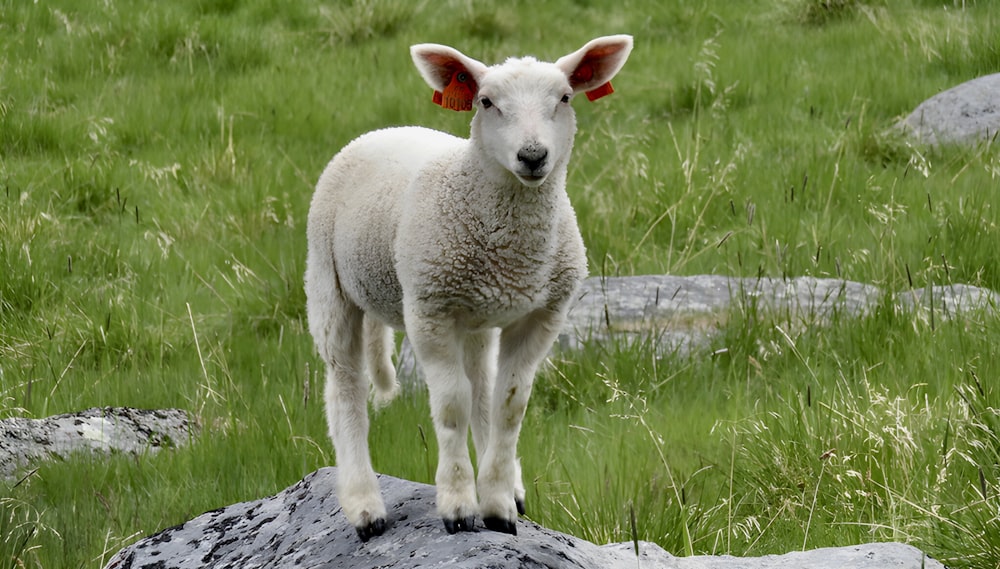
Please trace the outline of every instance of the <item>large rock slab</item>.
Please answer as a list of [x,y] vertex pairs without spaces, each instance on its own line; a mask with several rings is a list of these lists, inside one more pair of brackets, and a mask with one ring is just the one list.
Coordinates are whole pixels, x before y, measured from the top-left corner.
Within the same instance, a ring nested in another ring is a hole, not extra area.
[[77,453],[127,453],[154,452],[164,447],[180,446],[186,443],[191,435],[193,425],[185,411],[175,409],[159,410],[145,410],[117,407],[87,409],[81,412],[54,416],[42,419],[12,418],[0,420],[0,477],[11,477],[24,468],[55,458],[66,459]]
[[[735,311],[750,315],[776,315],[794,322],[822,325],[835,317],[855,317],[867,315],[883,304],[916,313],[925,312],[928,318],[942,320],[964,312],[983,309],[996,310],[1000,305],[1000,295],[990,290],[963,284],[940,285],[906,291],[887,297],[887,293],[876,286],[841,279],[806,277],[788,278],[744,278],[719,275],[676,276],[670,275],[644,275],[623,277],[592,277],[585,280],[558,340],[558,348],[563,351],[582,349],[588,342],[613,340],[628,341],[653,339],[660,354],[677,352],[684,353],[706,346]],[[420,372],[409,344],[404,340],[398,359],[398,374],[404,385],[413,385]]]
[[369,569],[446,568],[515,568],[676,569],[777,569],[806,567],[836,569],[921,569],[943,569],[942,565],[911,546],[899,544],[871,544],[752,558],[721,556],[674,557],[653,543],[640,542],[638,560],[633,542],[600,546],[520,519],[517,537],[485,530],[447,535],[434,507],[434,487],[381,475],[379,481],[389,514],[390,527],[386,533],[363,544],[342,514],[334,493],[336,468],[323,468],[273,497],[221,508],[141,540],[116,553],[105,569],[185,569],[204,568],[279,569],[296,567]]
[[733,307],[762,314],[775,313],[792,319],[822,322],[839,313],[852,316],[868,313],[883,297],[882,291],[874,286],[844,280],[801,277],[790,279],[732,277],[716,275],[676,276],[668,275],[645,275],[647,276],[590,278],[584,282],[578,300],[568,313],[568,322],[560,337],[560,348],[577,349],[586,341],[605,340],[615,336],[626,338],[654,334],[662,351],[686,351],[705,344],[725,321]]
[[218,509],[139,541],[118,552],[107,565],[107,569],[180,569],[209,567],[249,569],[307,567],[367,569],[384,568],[550,568],[665,569],[736,569],[808,567],[838,569],[917,568],[938,569],[944,566],[910,546],[895,543],[871,544],[751,558],[723,556],[674,557],[655,544],[640,541],[638,561],[633,542],[601,546],[519,519],[516,536],[484,530],[448,536],[434,507],[434,487],[383,475],[378,478],[389,514],[389,530],[383,535],[363,544],[342,514],[334,492],[335,468],[322,468],[275,496]]
[[834,318],[863,316],[885,305],[942,320],[972,310],[995,310],[1000,304],[1000,296],[991,290],[962,284],[934,286],[890,295],[876,286],[838,279],[799,277],[789,279],[728,277],[719,275],[701,275],[681,277],[669,275],[647,275],[631,277],[590,278],[584,281],[578,300],[570,310],[567,323],[559,337],[559,348],[565,350],[579,349],[589,341],[606,341],[613,338],[626,341],[653,338],[660,353],[686,352],[706,346],[735,310],[752,318],[770,315],[795,324],[822,325]]
[[900,126],[918,140],[928,145],[951,144],[974,144],[994,140],[1000,130],[1000,73],[973,79],[936,95],[923,102],[908,116],[902,122]]
[[867,315],[881,305],[890,305],[901,310],[926,311],[941,319],[952,317],[962,312],[983,309],[996,309],[1000,304],[1000,296],[990,290],[963,284],[942,285],[910,290],[890,296],[877,286],[839,279],[807,277],[786,278],[744,278],[715,275],[678,276],[664,275],[646,276],[591,278],[585,280],[578,299],[569,312],[567,324],[560,338],[562,348],[578,348],[582,340],[607,338],[613,335],[657,334],[666,347],[690,348],[704,343],[736,309],[747,314],[776,315],[788,320],[821,324],[835,317],[855,317]]

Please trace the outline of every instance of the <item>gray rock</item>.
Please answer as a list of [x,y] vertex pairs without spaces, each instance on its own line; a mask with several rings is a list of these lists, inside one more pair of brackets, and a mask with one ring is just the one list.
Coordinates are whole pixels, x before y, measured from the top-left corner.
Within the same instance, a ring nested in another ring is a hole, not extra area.
[[920,141],[929,145],[948,144],[971,144],[993,140],[1000,131],[1000,73],[977,78],[961,84],[936,95],[920,104],[910,115],[903,120],[900,126]]
[[994,291],[964,284],[952,284],[954,285],[937,286],[921,289],[914,289],[898,295],[896,305],[906,310],[919,310],[936,313],[944,318],[949,318],[967,311],[981,309],[998,310],[1000,297]]
[[334,494],[335,468],[323,468],[275,496],[219,509],[141,540],[119,551],[108,563],[106,569],[266,568],[275,569],[298,567],[371,569],[380,568],[530,568],[687,569],[788,568],[797,567],[873,569],[890,567],[902,569],[938,569],[944,566],[912,547],[900,544],[872,544],[753,558],[703,556],[676,558],[653,543],[638,542],[640,556],[637,561],[633,542],[600,546],[520,519],[517,537],[485,530],[447,535],[434,507],[434,487],[380,475],[379,479],[391,522],[386,534],[362,544],[342,514]]
[[568,324],[560,337],[560,347],[564,349],[578,348],[584,340],[604,340],[613,336],[628,338],[655,335],[662,351],[687,351],[705,344],[725,319],[734,303],[742,309],[762,312],[776,312],[792,319],[803,319],[811,322],[824,321],[838,312],[849,315],[863,314],[877,304],[883,295],[877,287],[843,280],[802,277],[787,280],[768,278],[751,279],[709,275],[683,277],[667,275],[649,275],[632,277],[592,278],[585,281],[579,300],[570,311]]
[[59,415],[41,419],[13,418],[0,420],[0,476],[12,477],[20,470],[44,460],[59,458],[65,459],[76,453],[127,453],[154,452],[162,448],[186,444],[191,435],[192,424],[187,413],[178,409],[146,410],[107,407],[89,409],[78,413]]
[[[675,557],[667,555],[658,558],[655,554],[643,557],[638,567],[658,569],[876,569],[944,569],[944,565],[912,546],[898,543],[870,543],[853,546],[834,547],[758,557],[710,556]],[[604,549],[617,550],[626,555],[631,555],[631,567],[637,567],[632,543],[605,545]]]
[[[821,324],[836,316],[856,317],[866,315],[886,301],[885,292],[875,286],[839,279],[800,277],[789,279],[763,278],[743,278],[714,275],[681,276],[661,275],[624,277],[593,277],[585,280],[577,301],[569,312],[568,321],[559,337],[558,348],[563,351],[580,349],[589,341],[606,341],[612,338],[627,342],[653,338],[661,354],[676,352],[686,353],[706,346],[734,309],[745,313],[776,314],[791,321]],[[927,312],[930,317],[944,319],[968,310],[995,309],[1000,305],[1000,296],[989,290],[963,284],[953,284],[906,291],[888,299],[891,305],[903,310]],[[420,375],[412,350],[404,338],[397,365],[404,386],[418,384],[414,379]]]
[[666,332],[666,348],[676,347],[687,348],[703,344],[735,308],[745,313],[775,314],[791,321],[822,323],[836,316],[862,317],[887,301],[900,310],[933,312],[943,319],[965,311],[998,308],[1000,297],[992,291],[964,284],[945,285],[907,291],[887,300],[885,292],[874,286],[845,280],[804,277],[789,279],[761,278],[740,278],[711,275],[680,277],[665,275],[646,276],[586,279],[578,301],[570,311],[568,324],[559,340],[563,348],[577,348],[581,340],[605,338],[615,334],[637,335]]

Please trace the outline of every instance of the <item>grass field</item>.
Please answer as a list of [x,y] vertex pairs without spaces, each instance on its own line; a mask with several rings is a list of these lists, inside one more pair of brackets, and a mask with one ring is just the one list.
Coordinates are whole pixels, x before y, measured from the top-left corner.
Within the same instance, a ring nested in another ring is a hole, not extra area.
[[[322,370],[306,328],[303,287],[306,212],[315,180],[335,151],[363,131],[414,123],[465,135],[470,116],[439,109],[409,60],[408,45],[426,41],[449,44],[489,62],[522,52],[553,60],[601,34],[632,33],[637,45],[610,98],[575,102],[580,127],[569,183],[595,275],[652,273],[839,277],[878,285],[890,292],[962,282],[1000,290],[1000,154],[993,147],[926,149],[910,146],[889,128],[926,97],[968,79],[1000,71],[1000,4],[985,0],[558,0],[551,2],[237,0],[136,1],[0,0],[0,416],[40,417],[94,406],[181,407],[196,415],[203,429],[187,447],[153,456],[80,459],[42,466],[24,479],[0,483],[0,567],[97,568],[122,545],[216,507],[273,494],[334,459],[321,412]],[[753,555],[877,540],[907,541],[955,567],[1000,567],[1000,321],[994,308],[946,321],[885,303],[870,315],[818,327],[740,305],[723,317],[717,338],[703,350],[657,358],[651,344],[595,344],[561,356],[539,376],[520,446],[532,520],[598,542],[651,539],[673,552]],[[371,438],[378,471],[431,483],[436,457],[425,394],[409,392],[374,418]]]

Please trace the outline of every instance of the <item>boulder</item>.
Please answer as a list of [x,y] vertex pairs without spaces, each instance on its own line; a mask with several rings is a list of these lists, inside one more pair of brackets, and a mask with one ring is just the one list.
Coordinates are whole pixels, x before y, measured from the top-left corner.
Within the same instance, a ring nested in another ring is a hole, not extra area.
[[0,476],[7,478],[14,476],[21,470],[42,461],[57,458],[65,459],[76,453],[125,453],[156,452],[159,448],[183,445],[190,439],[193,426],[187,412],[178,409],[150,410],[116,407],[89,409],[81,412],[54,416],[42,419],[12,418],[0,420]]
[[844,280],[801,277],[790,279],[762,278],[743,278],[714,275],[679,276],[665,275],[591,278],[585,281],[578,300],[569,312],[567,325],[560,337],[560,348],[579,348],[583,341],[604,340],[612,336],[627,337],[656,335],[661,351],[688,350],[706,344],[734,307],[747,311],[782,315],[794,320],[825,321],[838,313],[853,316],[866,313],[882,299],[883,293],[877,287]]
[[951,144],[974,144],[994,140],[1000,130],[1000,73],[973,79],[933,96],[922,103],[900,123],[901,128],[919,141],[928,145]]
[[[586,279],[557,342],[558,350],[579,350],[588,342],[615,339],[626,341],[653,338],[660,353],[689,352],[707,345],[734,310],[749,313],[778,315],[794,322],[821,324],[839,316],[855,317],[866,315],[885,302],[901,310],[926,311],[930,318],[945,319],[965,311],[1000,306],[1000,296],[990,290],[963,284],[941,285],[905,291],[887,299],[884,291],[875,286],[840,279],[805,277],[788,278],[744,278],[715,275],[678,276],[666,275],[646,275],[625,277],[593,277]],[[405,339],[399,354],[397,368],[403,385],[412,385],[419,374],[414,355]]]
[[221,508],[141,540],[117,552],[105,569],[187,569],[204,568],[277,569],[298,567],[370,569],[381,568],[515,568],[688,569],[775,569],[807,567],[822,569],[873,569],[890,567],[900,569],[943,569],[942,565],[911,546],[895,543],[858,545],[752,558],[721,556],[675,557],[649,542],[611,544],[602,546],[545,528],[526,520],[519,520],[516,536],[484,530],[447,535],[434,507],[434,487],[382,475],[378,479],[390,515],[388,532],[363,544],[342,514],[334,493],[336,468],[322,468],[275,496]]
[[560,347],[578,348],[583,340],[602,340],[616,334],[629,336],[655,334],[663,350],[686,349],[703,345],[735,309],[747,314],[771,314],[793,322],[824,323],[835,317],[855,317],[867,315],[884,303],[906,311],[926,311],[942,319],[967,311],[1000,306],[1000,296],[990,290],[963,284],[942,285],[906,291],[887,298],[884,291],[875,286],[840,279],[805,277],[788,278],[743,278],[714,275],[683,276],[647,275],[648,276],[591,278],[585,281],[578,300],[569,312],[567,324],[560,337]]

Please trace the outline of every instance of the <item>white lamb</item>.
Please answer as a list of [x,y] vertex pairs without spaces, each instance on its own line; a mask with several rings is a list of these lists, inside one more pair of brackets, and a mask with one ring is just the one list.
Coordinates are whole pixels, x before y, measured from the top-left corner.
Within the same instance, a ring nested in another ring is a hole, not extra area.
[[[327,417],[339,467],[337,492],[343,510],[363,541],[385,532],[387,515],[369,457],[367,399],[371,377],[378,403],[389,401],[398,389],[391,357],[392,328],[404,328],[425,373],[438,443],[437,508],[449,533],[472,530],[477,512],[488,529],[516,534],[516,516],[524,511],[524,490],[515,449],[535,373],[561,328],[568,308],[587,271],[585,249],[564,185],[576,127],[571,98],[582,91],[592,100],[611,91],[609,82],[624,64],[633,46],[630,35],[600,37],[552,64],[522,57],[489,67],[447,46],[423,44],[410,48],[414,63],[443,107],[475,111],[469,140],[418,127],[392,128],[368,133],[353,141],[331,160],[318,182],[308,218],[308,259],[305,279],[310,330],[327,368],[325,395]],[[474,473],[467,446],[470,425],[478,459],[478,478]]]

